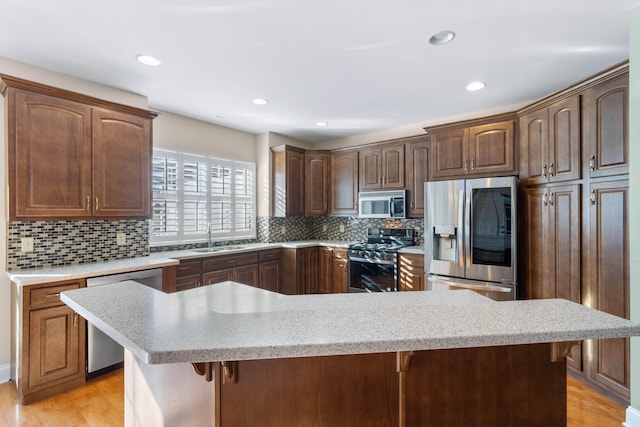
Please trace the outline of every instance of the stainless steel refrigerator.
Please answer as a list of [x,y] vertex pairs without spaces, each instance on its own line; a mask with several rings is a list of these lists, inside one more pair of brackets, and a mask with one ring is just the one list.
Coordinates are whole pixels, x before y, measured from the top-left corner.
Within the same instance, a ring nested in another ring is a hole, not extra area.
[[429,182],[425,183],[425,268],[427,275],[427,289],[470,289],[497,300],[511,300],[517,297],[517,215],[517,177],[497,177]]

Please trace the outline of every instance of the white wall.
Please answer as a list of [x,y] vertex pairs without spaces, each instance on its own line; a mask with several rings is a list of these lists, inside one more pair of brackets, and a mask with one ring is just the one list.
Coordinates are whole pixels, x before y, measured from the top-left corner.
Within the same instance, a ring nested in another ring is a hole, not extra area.
[[[630,299],[631,320],[640,324],[640,222],[637,215],[632,213],[640,211],[640,120],[636,119],[640,116],[640,8],[636,8],[631,14],[630,29],[630,90],[629,101],[630,107],[629,116],[630,191],[630,286],[631,290]],[[628,410],[627,423],[628,427],[640,427],[640,337],[631,338],[631,405],[632,409]]]
[[186,152],[192,154],[208,155],[219,158],[251,162],[256,162],[256,136],[252,134],[167,112],[159,111],[160,115],[153,121],[153,135],[154,147]]

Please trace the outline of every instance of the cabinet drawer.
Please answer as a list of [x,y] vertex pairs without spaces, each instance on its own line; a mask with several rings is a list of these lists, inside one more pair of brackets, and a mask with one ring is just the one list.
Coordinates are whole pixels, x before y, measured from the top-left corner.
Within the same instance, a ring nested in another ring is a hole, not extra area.
[[61,284],[60,285],[34,289],[30,290],[30,299],[29,304],[30,308],[36,308],[60,305],[64,304],[60,300],[60,293],[66,290],[79,289],[81,286],[79,282]]
[[186,262],[182,262],[177,266],[176,271],[176,277],[182,277],[195,275],[199,275],[201,271],[202,263],[201,261],[188,261]]
[[198,275],[179,277],[181,278],[176,278],[176,292],[177,292],[198,287],[200,286],[200,275]]
[[277,248],[279,249],[266,250],[259,253],[259,261],[262,262],[271,261],[280,259],[281,253],[281,249]]
[[216,257],[203,261],[203,271],[206,272],[231,268],[243,265],[253,264],[257,264],[259,259],[258,252],[253,252],[249,253],[246,253],[235,255]]
[[348,255],[347,254],[347,249],[340,249],[336,248],[335,250],[334,248],[334,259],[338,260],[340,259],[347,260]]

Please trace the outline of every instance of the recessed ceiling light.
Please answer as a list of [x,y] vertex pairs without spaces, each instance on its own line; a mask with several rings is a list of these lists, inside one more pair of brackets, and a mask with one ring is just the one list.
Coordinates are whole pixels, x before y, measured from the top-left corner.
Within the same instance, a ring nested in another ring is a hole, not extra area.
[[320,127],[324,127],[328,126],[328,123],[326,122],[318,122],[317,121],[316,126]]
[[478,81],[474,81],[476,82],[472,82],[467,85],[466,88],[469,91],[476,91],[482,89],[486,87],[486,83]]
[[216,114],[216,118],[220,118],[221,119],[225,117],[223,114]]
[[257,105],[263,105],[268,104],[268,101],[266,99],[260,98],[256,98],[255,100],[254,98],[252,102]]
[[162,62],[157,58],[149,55],[145,55],[141,54],[136,56],[136,59],[141,63],[145,65],[152,66],[159,66]]
[[452,41],[455,37],[455,32],[448,30],[444,30],[446,31],[441,31],[433,35],[429,40],[430,44],[435,45],[443,45],[448,43]]

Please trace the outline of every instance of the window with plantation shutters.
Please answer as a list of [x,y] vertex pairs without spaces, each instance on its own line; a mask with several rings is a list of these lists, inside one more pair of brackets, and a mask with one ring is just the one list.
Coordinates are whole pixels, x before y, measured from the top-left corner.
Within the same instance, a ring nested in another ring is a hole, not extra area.
[[210,230],[212,239],[242,239],[255,238],[256,233],[255,186],[255,164],[218,159],[156,149],[153,158],[153,216],[150,228],[150,243],[178,243],[206,241]]

